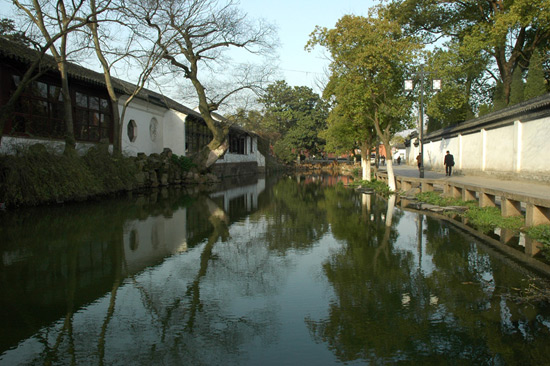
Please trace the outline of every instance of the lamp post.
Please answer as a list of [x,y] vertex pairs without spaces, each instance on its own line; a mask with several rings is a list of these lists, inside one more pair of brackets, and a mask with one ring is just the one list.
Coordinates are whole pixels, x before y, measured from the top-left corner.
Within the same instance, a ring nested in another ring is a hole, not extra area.
[[[420,173],[419,177],[424,179],[424,143],[423,138],[424,122],[423,124],[424,116],[424,80],[425,76],[429,76],[430,72],[424,71],[424,65],[420,65],[420,70],[415,74],[420,80],[420,134]],[[414,88],[414,82],[411,78],[405,81],[404,86],[405,91],[412,91]],[[441,90],[441,79],[432,79],[432,90]]]

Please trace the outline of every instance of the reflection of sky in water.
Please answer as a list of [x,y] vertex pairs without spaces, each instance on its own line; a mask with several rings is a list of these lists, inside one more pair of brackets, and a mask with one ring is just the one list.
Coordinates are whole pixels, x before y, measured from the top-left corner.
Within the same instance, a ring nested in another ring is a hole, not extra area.
[[[418,233],[418,223],[419,217],[424,218],[424,215],[419,215],[419,214],[407,211],[403,211],[403,216],[394,228],[399,234],[399,235],[393,246],[395,250],[401,250],[410,253],[414,259],[412,261],[415,269],[420,269],[425,276],[431,275],[435,268],[431,255],[426,253],[426,236],[422,234],[422,241],[421,250],[419,250]],[[423,222],[423,230],[426,230],[426,224]],[[400,210],[399,208],[395,208],[395,210]]]
[[[479,327],[492,326],[492,340],[506,336],[519,337],[501,341],[509,346],[525,341],[547,340],[550,326],[546,316],[527,318],[495,289],[495,279],[503,277],[494,267],[502,266],[472,241],[465,241],[464,250],[454,251],[450,260],[444,246],[432,255],[426,253],[426,235],[422,234],[422,246],[418,241],[419,214],[405,211],[393,215],[392,231],[399,236],[387,247],[393,249],[380,256],[380,267],[372,261],[372,253],[385,246],[363,246],[361,241],[336,240],[330,230],[319,236],[322,229],[338,224],[350,230],[343,222],[318,222],[319,227],[311,229],[312,244],[294,246],[279,242],[295,240],[292,235],[304,228],[291,226],[281,240],[266,241],[267,232],[278,222],[270,211],[248,212],[258,202],[257,198],[236,202],[221,196],[224,205],[237,202],[247,211],[235,213],[236,221],[230,223],[225,212],[215,205],[210,207],[215,214],[204,216],[212,226],[185,250],[181,250],[189,232],[202,230],[185,228],[186,221],[195,214],[190,207],[179,208],[168,216],[158,215],[131,221],[121,233],[125,250],[124,276],[119,286],[115,283],[92,302],[83,305],[67,319],[62,317],[42,328],[0,357],[0,365],[34,364],[49,352],[56,353],[60,364],[70,364],[73,350],[77,363],[117,365],[122,364],[190,364],[225,365],[334,364],[340,362],[334,350],[360,347],[355,359],[346,360],[348,364],[366,362],[371,354],[388,352],[386,360],[411,360],[418,356],[408,348],[411,344],[419,350],[418,361],[425,355],[439,356],[473,347],[483,355],[493,352],[485,335],[478,336]],[[400,336],[389,328],[399,322],[412,327],[401,343],[391,343]],[[328,324],[326,338],[313,339],[312,323],[320,328]],[[365,217],[386,216],[384,204],[376,206],[377,211]],[[357,335],[339,337],[338,329],[359,330]],[[474,300],[464,298],[470,290],[482,289]],[[458,272],[454,266],[445,267],[448,260],[461,266]],[[361,216],[360,210],[350,213],[351,220]],[[400,268],[399,257],[412,266]],[[445,237],[454,229],[450,226],[442,231]],[[373,340],[378,338],[382,346],[378,348]],[[371,230],[370,236],[385,230]],[[428,226],[425,220],[421,228],[426,231]],[[328,280],[328,266],[333,276]],[[350,233],[339,232],[341,238]],[[467,276],[470,284],[463,284]]]

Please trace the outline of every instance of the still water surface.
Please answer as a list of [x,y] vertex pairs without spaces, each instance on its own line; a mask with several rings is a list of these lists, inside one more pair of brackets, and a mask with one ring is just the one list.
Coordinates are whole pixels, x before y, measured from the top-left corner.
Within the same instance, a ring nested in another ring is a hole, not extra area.
[[526,287],[530,273],[445,222],[395,207],[393,201],[357,193],[320,177],[286,177],[253,183],[207,195],[187,196],[175,190],[96,203],[5,212],[0,215],[1,254],[0,273],[0,365],[264,365],[401,364],[408,365],[541,365],[549,363],[550,309],[518,304],[507,297],[516,288]]

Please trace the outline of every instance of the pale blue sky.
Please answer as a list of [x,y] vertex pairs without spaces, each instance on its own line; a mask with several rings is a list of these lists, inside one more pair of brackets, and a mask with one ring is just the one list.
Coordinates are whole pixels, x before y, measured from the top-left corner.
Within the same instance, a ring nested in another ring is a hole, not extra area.
[[263,18],[278,26],[278,32],[281,43],[279,51],[280,67],[284,77],[288,84],[292,86],[308,86],[319,92],[315,80],[324,79],[325,70],[329,62],[324,55],[323,48],[317,47],[311,54],[303,49],[316,25],[323,27],[333,28],[339,18],[346,14],[367,15],[369,8],[380,2],[372,0],[282,0],[276,1],[240,0],[240,7],[252,18]]
[[[237,0],[241,9],[251,18],[262,18],[277,26],[281,46],[278,51],[280,72],[279,79],[285,79],[290,86],[307,86],[320,93],[319,84],[326,80],[325,71],[329,63],[326,57],[324,48],[319,47],[308,53],[304,48],[309,38],[310,33],[314,30],[316,25],[329,28],[333,28],[338,19],[346,14],[367,15],[369,8],[380,2],[376,0],[281,0],[277,1],[247,0]],[[13,6],[9,0],[0,0],[0,17],[12,17]]]

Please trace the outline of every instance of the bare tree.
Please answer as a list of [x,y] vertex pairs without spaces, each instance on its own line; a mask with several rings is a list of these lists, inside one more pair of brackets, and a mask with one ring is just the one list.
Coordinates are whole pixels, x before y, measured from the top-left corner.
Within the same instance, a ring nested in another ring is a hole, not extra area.
[[[32,0],[28,2],[17,0],[12,1],[17,7],[40,32],[56,62],[57,68],[60,73],[64,108],[64,116],[66,132],[65,137],[65,153],[70,154],[74,153],[76,144],[73,124],[72,103],[69,89],[68,78],[68,40],[69,36],[73,31],[86,25],[91,21],[89,13],[84,10],[86,2],[85,0],[78,0],[67,2],[67,4],[62,0],[48,0],[44,1]],[[111,1],[108,0],[103,3],[102,9],[95,13],[104,11]]]
[[[200,170],[207,170],[229,147],[228,139],[229,125],[213,117],[213,113],[226,101],[240,91],[260,88],[267,80],[268,70],[264,68],[256,68],[250,65],[234,65],[224,56],[229,49],[240,49],[252,54],[266,56],[271,54],[277,43],[274,37],[276,32],[272,26],[261,21],[254,23],[250,22],[233,1],[201,0],[149,0],[133,4],[135,16],[149,27],[151,39],[165,51],[163,57],[167,61],[172,72],[183,75],[186,80],[190,81],[196,93],[199,111],[206,124],[213,135],[211,142],[194,155],[193,159]],[[208,73],[217,75],[218,81],[229,75],[233,76],[230,88],[207,88]]]
[[[114,131],[113,142],[113,152],[116,156],[122,153],[122,130],[125,113],[129,104],[138,95],[157,66],[163,60],[164,50],[159,46],[163,33],[159,34],[159,39],[154,42],[147,47],[141,47],[142,43],[138,41],[139,35],[139,24],[132,24],[133,14],[125,7],[123,2],[118,2],[108,11],[103,13],[105,17],[98,19],[98,13],[97,0],[90,0],[90,12],[92,21],[88,25],[90,37],[92,41],[94,51],[102,67],[106,86],[111,101]],[[121,112],[118,107],[119,98],[116,92],[112,71],[115,64],[124,59],[140,70],[136,84],[132,85],[128,83],[124,84],[128,96],[125,100]],[[111,44],[121,44],[121,35],[127,35],[126,41],[121,48],[112,47]],[[117,27],[123,28],[116,32],[117,40],[111,38],[112,30]]]

